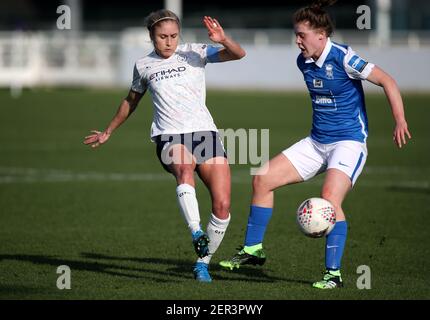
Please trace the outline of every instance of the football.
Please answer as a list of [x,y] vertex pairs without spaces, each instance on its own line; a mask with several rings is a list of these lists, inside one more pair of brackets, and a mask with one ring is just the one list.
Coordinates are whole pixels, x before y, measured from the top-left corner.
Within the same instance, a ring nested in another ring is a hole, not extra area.
[[299,228],[306,236],[314,238],[319,238],[328,235],[334,227],[336,220],[335,211],[333,205],[328,201],[324,199],[315,197],[307,199],[301,203],[297,211],[297,221]]

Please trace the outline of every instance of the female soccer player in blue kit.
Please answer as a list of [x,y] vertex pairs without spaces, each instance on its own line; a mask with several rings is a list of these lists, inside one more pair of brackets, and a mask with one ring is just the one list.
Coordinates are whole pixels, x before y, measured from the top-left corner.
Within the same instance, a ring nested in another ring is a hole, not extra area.
[[221,261],[220,266],[231,270],[245,264],[262,265],[266,259],[262,244],[266,229],[272,214],[274,199],[274,190],[285,185],[306,181],[323,172],[326,174],[321,193],[321,197],[331,202],[335,208],[337,222],[334,228],[326,238],[325,257],[326,270],[323,279],[313,284],[314,288],[329,289],[343,286],[340,270],[342,257],[347,234],[347,223],[341,206],[346,195],[352,188],[363,168],[367,155],[366,141],[368,134],[368,126],[362,80],[367,80],[383,88],[391,108],[395,124],[393,135],[394,142],[400,149],[406,142],[406,137],[411,138],[405,117],[402,99],[395,81],[381,69],[363,59],[348,46],[335,43],[330,40],[333,29],[333,24],[328,13],[322,8],[336,1],[315,1],[312,5],[300,9],[294,14],[293,19],[297,45],[301,51],[297,59],[297,66],[303,74],[305,82],[311,96],[313,112],[313,121],[310,135],[288,148],[264,165],[260,175],[256,175],[253,180],[253,193],[244,246],[240,251],[229,260]]
[[[210,17],[204,17],[203,22],[208,31],[209,39],[222,46],[202,44],[179,44],[180,20],[174,13],[168,10],[160,10],[150,14],[145,20],[154,46],[154,51],[137,61],[134,68],[133,81],[128,95],[120,105],[116,114],[106,129],[102,132],[94,130],[89,136],[85,137],[84,143],[96,147],[106,142],[114,131],[130,116],[147,90],[150,91],[154,108],[154,115],[151,130],[151,139],[155,142],[157,155],[164,169],[173,175],[177,181],[176,193],[179,206],[192,235],[192,239],[198,258],[193,269],[195,278],[202,282],[212,282],[208,269],[210,259],[220,245],[230,220],[230,168],[216,126],[205,103],[206,94],[204,70],[207,63],[221,62],[240,59],[245,56],[245,52],[238,44],[225,34],[222,27],[217,20]],[[195,170],[210,191],[212,202],[212,212],[207,229],[207,233],[201,230],[199,209],[195,189],[194,174]]]

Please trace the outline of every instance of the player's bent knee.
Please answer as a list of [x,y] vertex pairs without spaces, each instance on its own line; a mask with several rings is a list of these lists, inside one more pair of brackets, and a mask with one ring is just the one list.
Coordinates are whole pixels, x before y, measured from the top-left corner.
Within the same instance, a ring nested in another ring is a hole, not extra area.
[[329,201],[334,205],[333,200],[334,202],[335,197],[335,193],[334,193],[332,188],[327,187],[323,187],[321,193],[321,197]]
[[327,188],[323,188],[322,192],[321,193],[321,197],[326,200],[330,202],[334,207],[336,212],[338,212],[340,209],[341,211],[341,204],[336,198],[335,194],[331,189]]
[[173,171],[175,176],[179,182],[183,182],[192,181],[194,180],[194,170],[192,166],[188,165],[180,165],[175,167]]
[[269,191],[269,188],[267,178],[263,175],[256,175],[253,177],[252,184],[254,192],[260,192]]
[[213,212],[215,216],[221,219],[227,219],[229,215],[230,209],[230,201],[227,199],[221,199],[223,200],[218,200],[214,201],[213,206]]

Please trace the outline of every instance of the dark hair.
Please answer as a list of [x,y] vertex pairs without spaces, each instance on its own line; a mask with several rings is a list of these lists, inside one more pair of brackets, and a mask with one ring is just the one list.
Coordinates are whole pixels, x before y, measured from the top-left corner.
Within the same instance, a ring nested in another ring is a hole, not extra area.
[[166,9],[162,9],[153,12],[148,15],[145,19],[144,23],[150,33],[151,39],[153,39],[153,33],[154,27],[162,21],[171,20],[175,21],[178,25],[179,29],[180,27],[180,21],[177,15],[171,11]]
[[314,29],[321,29],[326,32],[327,37],[333,33],[334,29],[334,24],[331,18],[328,13],[323,8],[333,5],[337,0],[317,0],[312,2],[309,6],[301,8],[294,13],[293,18],[293,25],[302,22],[309,22],[310,26]]

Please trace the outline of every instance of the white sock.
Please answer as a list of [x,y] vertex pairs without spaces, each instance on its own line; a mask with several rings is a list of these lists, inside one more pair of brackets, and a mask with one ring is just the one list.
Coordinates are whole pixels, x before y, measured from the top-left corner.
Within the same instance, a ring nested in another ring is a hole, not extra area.
[[206,257],[197,259],[197,262],[204,262],[208,265],[213,255],[217,250],[222,241],[227,228],[230,221],[231,215],[225,220],[218,219],[212,212],[211,218],[208,224],[207,229],[207,233],[210,240],[208,247],[209,249],[209,253]]
[[180,184],[176,189],[177,197],[180,209],[185,219],[189,229],[193,233],[201,229],[200,224],[200,218],[197,199],[196,197],[195,188],[188,184]]

